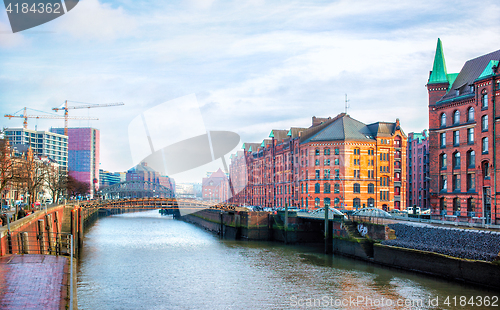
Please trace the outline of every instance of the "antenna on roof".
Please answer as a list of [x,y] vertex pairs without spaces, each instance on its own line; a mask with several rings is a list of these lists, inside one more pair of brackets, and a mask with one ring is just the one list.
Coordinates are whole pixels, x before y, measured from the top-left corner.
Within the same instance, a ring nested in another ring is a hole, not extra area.
[[347,98],[347,94],[345,94],[345,112],[347,115],[347,111],[350,106],[348,103],[349,101]]

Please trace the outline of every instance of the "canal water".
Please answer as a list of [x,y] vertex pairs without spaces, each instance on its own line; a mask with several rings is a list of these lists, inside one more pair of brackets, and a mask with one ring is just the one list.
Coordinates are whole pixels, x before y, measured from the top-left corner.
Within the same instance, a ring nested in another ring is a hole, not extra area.
[[322,247],[286,246],[280,243],[219,240],[217,236],[193,225],[159,215],[157,210],[124,214],[99,219],[85,234],[84,249],[79,261],[77,292],[79,309],[414,309],[485,309],[484,304],[494,305],[496,293],[412,273],[399,271],[341,257],[321,254]]

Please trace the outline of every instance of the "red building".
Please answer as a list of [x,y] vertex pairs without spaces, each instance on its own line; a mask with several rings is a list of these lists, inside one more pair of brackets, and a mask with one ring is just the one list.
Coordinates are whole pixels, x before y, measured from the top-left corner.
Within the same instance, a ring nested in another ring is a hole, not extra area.
[[497,100],[500,82],[498,67],[500,56],[500,50],[467,61],[458,74],[447,74],[446,66],[441,41],[438,39],[434,62],[427,86],[429,97],[429,133],[431,192],[431,202],[434,217],[464,221],[487,222],[500,223],[500,215],[497,210],[498,174],[497,170],[498,152],[498,125],[496,121],[500,115]]
[[[333,118],[313,118],[311,128],[291,128],[287,130],[272,130],[268,139],[264,139],[261,143],[244,143],[243,151],[231,156],[230,174],[236,195],[229,201],[241,205],[256,205],[264,207],[282,207],[289,206],[305,209],[313,209],[326,206],[334,206],[341,209],[357,209],[363,207],[375,207],[387,210],[394,209],[405,209],[406,201],[406,137],[400,127],[398,119],[395,123],[378,122],[368,125],[362,123],[343,113]],[[245,176],[248,182],[245,187]]]
[[220,202],[224,202],[228,200],[230,191],[228,177],[220,168],[215,172],[211,173],[207,178],[203,178],[202,183],[202,196],[203,200],[210,201],[216,203]]
[[407,208],[414,207],[418,207],[424,210],[430,208],[429,193],[429,142],[427,129],[420,133],[408,133],[407,150]]

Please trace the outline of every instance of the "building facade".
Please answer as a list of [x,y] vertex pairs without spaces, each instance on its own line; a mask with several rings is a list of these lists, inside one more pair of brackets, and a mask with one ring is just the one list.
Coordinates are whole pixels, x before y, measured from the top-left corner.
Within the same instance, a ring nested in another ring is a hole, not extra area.
[[175,184],[174,180],[168,177],[162,175],[157,171],[148,166],[146,162],[142,162],[134,167],[128,170],[126,174],[126,181],[142,181],[154,183],[159,184],[165,187],[171,191],[175,193]]
[[[264,139],[261,143],[245,143],[242,151],[232,155],[230,169],[231,183],[236,194],[230,201],[240,205],[255,205],[263,207],[291,207],[303,209],[313,209],[329,206],[349,210],[367,207],[374,207],[386,210],[406,209],[406,136],[400,127],[399,120],[394,123],[379,122],[366,125],[343,113],[333,118],[313,118],[311,128],[291,128],[287,130],[272,130],[268,139]],[[246,180],[248,185],[242,187]]]
[[99,188],[104,188],[111,185],[126,181],[126,173],[124,172],[114,172],[104,171],[103,169],[99,169]]
[[68,137],[63,134],[44,131],[39,131],[23,128],[6,128],[4,134],[6,139],[8,139],[11,146],[15,148],[18,145],[29,145],[32,149],[34,154],[41,156],[45,156],[57,162],[62,169],[68,169]]
[[429,142],[427,129],[420,133],[409,133],[407,143],[407,201],[406,205],[409,210],[414,207],[418,207],[422,210],[426,210],[430,208],[429,191]]
[[434,217],[448,218],[452,216],[454,220],[493,223],[500,223],[500,217],[497,209],[498,175],[497,167],[498,163],[498,124],[497,120],[500,116],[499,107],[497,103],[500,92],[500,80],[498,68],[500,56],[500,50],[467,61],[457,75],[447,73],[441,40],[438,41],[433,67],[427,85],[429,100],[429,131],[431,204]]
[[206,201],[215,202],[213,203],[224,202],[229,199],[230,191],[228,177],[226,173],[225,173],[219,168],[217,171],[212,173],[207,177],[202,179],[202,199]]
[[[77,180],[86,183],[90,185],[90,196],[93,197],[95,192],[99,187],[99,169],[100,147],[100,133],[98,129],[90,128],[68,128],[68,168],[71,176]],[[51,132],[59,134],[64,134],[64,128],[51,128]]]

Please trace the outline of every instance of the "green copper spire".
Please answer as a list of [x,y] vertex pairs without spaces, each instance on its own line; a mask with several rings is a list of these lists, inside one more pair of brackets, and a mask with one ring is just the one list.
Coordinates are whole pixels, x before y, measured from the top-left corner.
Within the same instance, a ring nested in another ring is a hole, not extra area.
[[434,61],[432,72],[430,76],[428,84],[439,83],[445,83],[449,82],[447,78],[447,72],[444,55],[443,52],[442,43],[440,39],[438,38],[437,46]]

